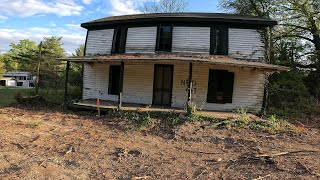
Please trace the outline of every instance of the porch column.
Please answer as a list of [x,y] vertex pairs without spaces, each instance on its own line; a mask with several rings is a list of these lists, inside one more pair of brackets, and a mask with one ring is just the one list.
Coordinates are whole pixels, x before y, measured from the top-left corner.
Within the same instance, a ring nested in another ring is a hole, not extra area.
[[189,89],[188,94],[188,103],[187,101],[188,108],[190,108],[192,99],[192,62],[190,62],[189,67],[189,78],[188,91]]
[[123,87],[123,78],[124,74],[123,76],[124,72],[124,63],[125,62],[121,61],[120,70],[120,76],[119,80],[120,79],[119,85],[119,89],[118,104],[119,102],[118,108],[121,108],[122,107],[122,103]]
[[68,100],[68,97],[67,99],[68,93],[68,81],[69,73],[70,65],[70,61],[67,61],[66,67],[66,71],[65,84],[64,100],[65,104]]

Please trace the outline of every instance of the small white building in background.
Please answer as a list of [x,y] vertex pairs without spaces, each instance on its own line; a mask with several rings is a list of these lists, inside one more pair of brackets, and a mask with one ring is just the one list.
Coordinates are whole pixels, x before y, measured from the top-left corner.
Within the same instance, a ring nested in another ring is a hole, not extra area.
[[6,74],[2,74],[2,77],[4,78],[0,78],[0,86],[18,87],[34,87],[35,85],[34,79],[35,79],[31,72],[7,72]]

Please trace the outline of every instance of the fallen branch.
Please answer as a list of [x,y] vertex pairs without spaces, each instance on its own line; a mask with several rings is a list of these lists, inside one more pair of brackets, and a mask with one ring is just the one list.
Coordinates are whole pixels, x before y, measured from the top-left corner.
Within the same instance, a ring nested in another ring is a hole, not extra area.
[[215,152],[210,152],[196,151],[189,150],[177,147],[174,148],[181,150],[182,151],[193,153],[209,154],[221,154],[223,153]]
[[273,154],[267,154],[255,155],[255,157],[269,157],[269,158],[273,157],[286,155],[291,154],[297,153],[310,152],[314,153],[316,152],[320,152],[318,151],[311,151],[305,150],[301,150],[299,151],[283,152],[281,152]]
[[199,126],[203,129],[214,128],[220,127],[218,126],[224,125],[228,123],[230,123],[238,121],[238,119],[228,119],[217,123],[206,125]]
[[138,180],[151,178],[151,176],[143,176],[139,177],[132,177],[131,180]]
[[64,154],[68,154],[72,152],[73,148],[71,145],[70,149]]

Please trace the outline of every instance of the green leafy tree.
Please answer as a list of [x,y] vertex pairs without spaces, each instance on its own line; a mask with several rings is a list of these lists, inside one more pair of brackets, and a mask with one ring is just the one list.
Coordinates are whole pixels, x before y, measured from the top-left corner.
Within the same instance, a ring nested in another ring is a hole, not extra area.
[[72,57],[83,57],[84,56],[84,52],[85,46],[86,45],[82,44],[75,50],[75,54],[72,54]]
[[62,41],[62,37],[59,37],[53,36],[51,37],[44,37],[44,41],[42,43],[42,48],[40,60],[41,62],[41,68],[40,86],[45,87],[52,87],[56,88],[64,86],[63,85],[63,81],[64,69],[62,64],[61,66],[61,60],[60,62],[59,58],[67,57],[65,51],[62,46],[63,45]]

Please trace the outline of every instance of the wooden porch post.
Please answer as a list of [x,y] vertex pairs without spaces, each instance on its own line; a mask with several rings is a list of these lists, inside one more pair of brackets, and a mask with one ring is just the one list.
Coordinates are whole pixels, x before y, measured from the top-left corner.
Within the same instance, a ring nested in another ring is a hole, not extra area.
[[70,65],[70,61],[67,61],[66,67],[66,71],[65,84],[64,100],[65,104],[68,100],[68,97],[67,99],[68,93],[68,81],[69,73]]
[[190,62],[189,67],[189,76],[188,81],[189,79],[188,84],[189,82],[188,87],[188,94],[187,109],[187,113],[190,114],[192,113],[192,62]]
[[124,68],[124,63],[125,62],[121,61],[120,70],[120,76],[119,89],[118,104],[119,102],[118,108],[121,108],[122,106],[122,102],[123,88],[123,84]]

